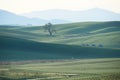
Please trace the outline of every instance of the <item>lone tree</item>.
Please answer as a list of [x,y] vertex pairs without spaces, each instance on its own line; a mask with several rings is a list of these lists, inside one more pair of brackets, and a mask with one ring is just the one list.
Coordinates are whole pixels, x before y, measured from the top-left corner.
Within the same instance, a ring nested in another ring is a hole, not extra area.
[[54,31],[55,34],[56,32],[56,30],[54,29],[52,24],[51,23],[47,23],[47,25],[46,23],[44,27],[45,31],[48,31],[50,36],[52,36]]

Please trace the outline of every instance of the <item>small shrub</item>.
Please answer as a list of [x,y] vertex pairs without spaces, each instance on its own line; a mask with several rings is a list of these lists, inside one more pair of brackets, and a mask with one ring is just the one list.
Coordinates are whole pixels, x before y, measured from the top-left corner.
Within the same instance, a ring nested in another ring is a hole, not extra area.
[[99,44],[98,47],[103,47],[103,45],[101,44]]
[[91,45],[94,47],[97,45],[93,44]]

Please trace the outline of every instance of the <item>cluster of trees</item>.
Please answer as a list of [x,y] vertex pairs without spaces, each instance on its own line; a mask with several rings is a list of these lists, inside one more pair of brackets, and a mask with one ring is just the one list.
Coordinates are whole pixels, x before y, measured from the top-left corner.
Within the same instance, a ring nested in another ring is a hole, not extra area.
[[82,44],[82,46],[87,46],[98,47],[103,47],[103,45],[101,44],[95,45],[97,44]]

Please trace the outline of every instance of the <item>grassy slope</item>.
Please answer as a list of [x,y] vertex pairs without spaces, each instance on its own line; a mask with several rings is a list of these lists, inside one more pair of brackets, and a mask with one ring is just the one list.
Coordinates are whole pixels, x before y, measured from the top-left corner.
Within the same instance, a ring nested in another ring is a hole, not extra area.
[[[19,59],[17,60],[24,59],[22,60],[29,59],[48,59],[53,58],[51,59],[58,58],[63,58],[61,59],[68,58],[73,58],[71,57],[78,58],[88,58],[107,57],[120,57],[120,50],[118,49],[107,49],[108,47],[111,48],[120,48],[120,44],[119,46],[120,40],[119,41],[120,27],[119,29],[120,22],[118,21],[114,22],[90,22],[76,23],[66,24],[54,25],[54,26],[58,32],[57,32],[56,36],[51,37],[47,36],[47,34],[42,28],[42,26],[27,27],[23,27],[17,26],[18,27],[13,26],[7,27],[9,26],[0,26],[0,45],[1,43],[0,50],[1,55],[0,58],[2,60],[14,60]],[[83,44],[89,44],[90,47],[92,43],[97,45],[102,44],[104,45],[104,48],[100,48],[96,47],[97,48],[91,48],[87,46],[79,47]],[[69,46],[64,44],[70,44]],[[56,43],[57,44],[52,44],[52,43]]]
[[112,49],[96,48],[82,47],[78,46],[68,45],[52,44],[48,43],[40,43],[23,39],[16,38],[12,37],[9,37],[1,36],[0,43],[1,44],[0,49],[1,57],[0,55],[0,60],[24,60],[41,59],[65,59],[69,58],[67,59],[76,58],[99,58],[116,57],[120,57],[120,53],[119,55],[120,50],[118,49]]
[[[34,27],[18,27],[10,26],[4,27],[6,26],[0,26],[0,62],[3,61],[9,61],[13,60],[17,61],[22,60],[33,60],[33,63],[32,62],[28,64],[22,64],[21,62],[16,64],[16,62],[12,64],[13,63],[6,63],[9,65],[0,65],[0,79],[5,80],[12,80],[10,79],[19,80],[26,80],[25,78],[29,79],[30,78],[34,79],[38,78],[38,80],[119,80],[120,78],[120,64],[119,66],[120,58],[120,49],[113,49],[116,48],[120,48],[119,42],[120,27],[119,29],[120,22],[86,22],[84,23],[74,23],[68,24],[54,25],[54,26],[58,31],[57,36],[51,37],[47,36],[47,33],[42,30],[42,27],[38,26]],[[85,44],[94,44],[92,43],[98,44],[100,43],[104,44],[104,48],[92,47],[78,46],[84,43]],[[49,59],[72,59],[69,61],[57,61],[49,62],[48,58]],[[37,59],[47,59],[47,61],[42,63],[40,62],[35,63],[34,60],[36,60]],[[78,58],[81,60],[76,60],[72,58]],[[64,45],[66,44],[72,44],[70,45]],[[58,44],[53,44],[53,43],[57,43]],[[88,59],[88,58],[92,58],[93,59]],[[102,58],[103,59],[98,59],[98,58]]]
[[[50,61],[47,62],[47,61],[44,63],[36,63],[28,64],[20,65],[19,67],[17,66],[14,68],[19,69],[32,70],[46,72],[64,72],[68,73],[66,72],[71,73],[69,72],[74,73],[96,73],[97,71],[97,74],[102,73],[109,73],[109,71],[112,72],[113,70],[113,73],[115,68],[116,68],[115,72],[117,72],[117,69],[119,73],[119,68],[120,68],[119,64],[118,64],[120,60],[119,58],[101,58],[103,59],[99,58],[101,59],[84,59],[78,60],[80,59],[76,60],[64,61],[48,62]],[[112,68],[111,69],[110,71],[110,66],[111,67],[114,67]],[[101,67],[102,70],[100,70]],[[103,70],[107,69],[106,70],[106,71]],[[99,72],[98,70],[99,69]]]
[[[10,25],[10,28],[9,28],[5,26],[4,25],[5,29],[4,30],[3,26],[0,26],[0,30],[1,34],[5,34],[3,35],[18,37],[32,40],[40,42],[56,43],[65,44],[71,44],[80,45],[84,43],[89,44],[94,44],[92,43],[99,44],[103,44],[105,48],[106,47],[110,47],[115,48],[115,47],[117,48],[119,47],[120,39],[119,41],[120,27],[119,29],[120,22],[118,21],[114,22],[90,22],[76,23],[66,24],[54,25],[54,26],[57,31],[57,36],[52,37],[52,38],[47,36],[47,32],[44,32],[43,28],[42,30],[42,26],[28,27],[22,27],[15,28],[13,27],[12,29]],[[77,38],[77,42],[76,44],[76,40]],[[114,38],[115,40],[115,41],[113,40]],[[100,35],[102,36],[99,36]],[[80,44],[77,44],[78,43]]]
[[[37,80],[119,80],[120,78],[120,68],[119,64],[120,60],[119,58],[104,58],[100,59],[91,59],[69,60],[57,61],[53,61],[35,62],[33,61],[32,63],[26,64],[22,64],[18,62],[14,62],[10,64],[12,65],[0,65],[0,70],[1,70],[0,74],[0,78],[2,78],[4,80],[22,80],[32,79]],[[24,63],[24,61],[22,62]]]
[[76,45],[87,44],[91,45],[92,44],[96,44],[98,46],[99,44],[103,44],[105,48],[106,47],[113,48],[118,48],[120,47],[119,43],[120,45],[120,35],[119,37],[120,31],[120,23],[119,21],[116,21],[112,22],[90,22],[76,23],[66,24],[54,25],[54,27],[57,31],[57,36],[55,37],[49,38],[51,37],[43,37],[42,35],[47,35],[47,32],[44,32],[42,28],[43,27],[35,26],[37,27],[22,28],[17,30],[21,30],[27,32],[33,33],[39,35],[40,35],[41,33],[42,39],[41,37],[37,37],[33,39],[30,40],[32,40],[40,42],[56,43],[63,44],[69,44]]

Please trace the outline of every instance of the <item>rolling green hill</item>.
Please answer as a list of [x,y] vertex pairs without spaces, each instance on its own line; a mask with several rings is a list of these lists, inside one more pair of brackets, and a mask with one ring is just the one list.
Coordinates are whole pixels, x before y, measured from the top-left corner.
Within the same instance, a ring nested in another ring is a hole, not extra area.
[[1,44],[0,48],[0,52],[1,56],[0,55],[0,60],[25,60],[42,59],[64,59],[81,58],[101,58],[116,57],[120,57],[120,53],[119,55],[120,50],[118,49],[111,49],[97,48],[83,47],[71,45],[56,44],[44,43],[36,42],[28,40],[22,39],[11,37],[9,37],[1,36],[0,43]]
[[[118,21],[114,21],[112,22],[89,22],[75,23],[65,24],[53,25],[53,26],[57,31],[57,33],[53,35],[55,36],[50,37],[46,31],[45,33],[42,27],[44,26],[41,26],[21,27],[19,26],[5,26],[1,25],[0,28],[0,60],[21,60],[44,59],[62,59],[81,58],[103,58],[116,57],[120,57],[120,35],[119,37],[120,31],[120,22]],[[101,47],[98,45],[102,45]]]
[[[119,21],[115,21],[111,22],[89,22],[75,23],[65,24],[53,25],[53,26],[57,31],[57,32],[54,37],[49,37],[47,32],[44,32],[43,28],[42,27],[44,26],[40,26],[24,27],[16,29],[13,30],[16,31],[15,34],[17,34],[17,37],[25,38],[31,40],[39,42],[55,43],[59,44],[76,45],[80,46],[84,44],[84,45],[88,44],[90,48],[91,47],[93,47],[90,45],[94,44],[98,47],[99,44],[101,44],[106,48],[120,48],[120,35],[119,37],[120,31],[120,22]],[[15,33],[13,31],[12,34],[14,34]]]

